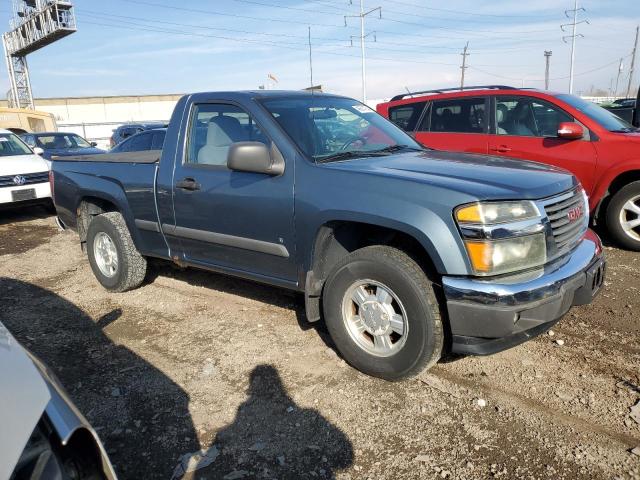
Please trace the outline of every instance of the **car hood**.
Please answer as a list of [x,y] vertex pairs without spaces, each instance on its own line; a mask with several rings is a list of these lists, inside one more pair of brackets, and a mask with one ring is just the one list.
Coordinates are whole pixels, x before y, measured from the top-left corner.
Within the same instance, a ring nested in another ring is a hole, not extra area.
[[105,151],[94,147],[88,148],[66,149],[46,149],[44,153],[48,156],[65,156],[84,155],[88,155],[105,153]]
[[0,322],[0,429],[3,433],[0,437],[0,478],[9,478],[30,436],[51,398],[49,390],[39,371],[26,352],[4,326]]
[[26,154],[28,155],[6,156],[0,156],[0,176],[3,176],[33,173],[45,172],[49,170],[49,165],[46,160],[39,156],[34,154]]
[[570,173],[558,168],[528,161],[506,159],[501,157],[438,151],[424,151],[422,152],[409,152],[379,157],[366,157],[345,161],[334,162],[323,165],[330,168],[355,171],[410,180],[462,192],[473,196],[479,200],[500,199],[538,199],[548,197],[570,189],[579,183]]

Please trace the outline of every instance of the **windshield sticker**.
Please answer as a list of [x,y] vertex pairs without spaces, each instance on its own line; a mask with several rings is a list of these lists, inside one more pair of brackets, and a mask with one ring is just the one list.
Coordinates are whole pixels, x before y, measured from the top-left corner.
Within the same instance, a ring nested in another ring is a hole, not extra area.
[[360,113],[372,113],[372,110],[368,107],[364,105],[354,105],[352,108]]

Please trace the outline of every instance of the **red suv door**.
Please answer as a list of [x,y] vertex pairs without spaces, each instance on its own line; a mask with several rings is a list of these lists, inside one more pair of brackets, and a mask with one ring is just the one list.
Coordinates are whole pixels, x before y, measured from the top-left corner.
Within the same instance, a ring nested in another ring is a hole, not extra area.
[[492,102],[494,119],[489,144],[489,153],[497,155],[535,161],[560,167],[568,170],[578,177],[587,192],[591,194],[594,184],[594,177],[597,158],[597,152],[591,140],[589,130],[583,126],[586,135],[581,139],[570,140],[558,137],[558,127],[561,122],[577,122],[574,118],[558,106],[550,102],[536,97],[523,95],[495,95]]
[[488,150],[488,144],[489,120],[488,116],[490,101],[488,96],[477,96],[471,97],[466,97],[443,99],[430,102],[416,128],[415,138],[426,146],[435,149],[486,154]]

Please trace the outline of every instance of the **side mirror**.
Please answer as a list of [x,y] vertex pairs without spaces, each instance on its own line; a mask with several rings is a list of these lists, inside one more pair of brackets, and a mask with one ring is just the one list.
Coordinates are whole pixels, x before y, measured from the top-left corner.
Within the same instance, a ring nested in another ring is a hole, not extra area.
[[93,147],[97,147],[98,143],[97,145],[97,142],[92,142],[94,141],[90,142],[90,145]]
[[44,150],[42,148],[38,147],[34,147],[33,150],[34,154],[41,156],[44,155]]
[[574,122],[563,122],[559,124],[557,135],[560,138],[574,140],[583,138],[584,134],[584,130],[582,126]]
[[227,160],[227,166],[230,170],[265,174],[275,176],[282,175],[284,172],[285,164],[284,159],[273,143],[270,150],[263,142],[237,142],[230,145]]

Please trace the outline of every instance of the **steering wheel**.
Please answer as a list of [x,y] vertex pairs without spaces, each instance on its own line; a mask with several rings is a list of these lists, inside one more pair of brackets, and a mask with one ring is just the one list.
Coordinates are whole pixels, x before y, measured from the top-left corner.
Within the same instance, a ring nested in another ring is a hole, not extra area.
[[367,139],[363,137],[358,135],[354,135],[354,136],[345,142],[340,148],[340,150],[347,150],[349,146],[357,141],[361,141],[363,145],[367,143]]

